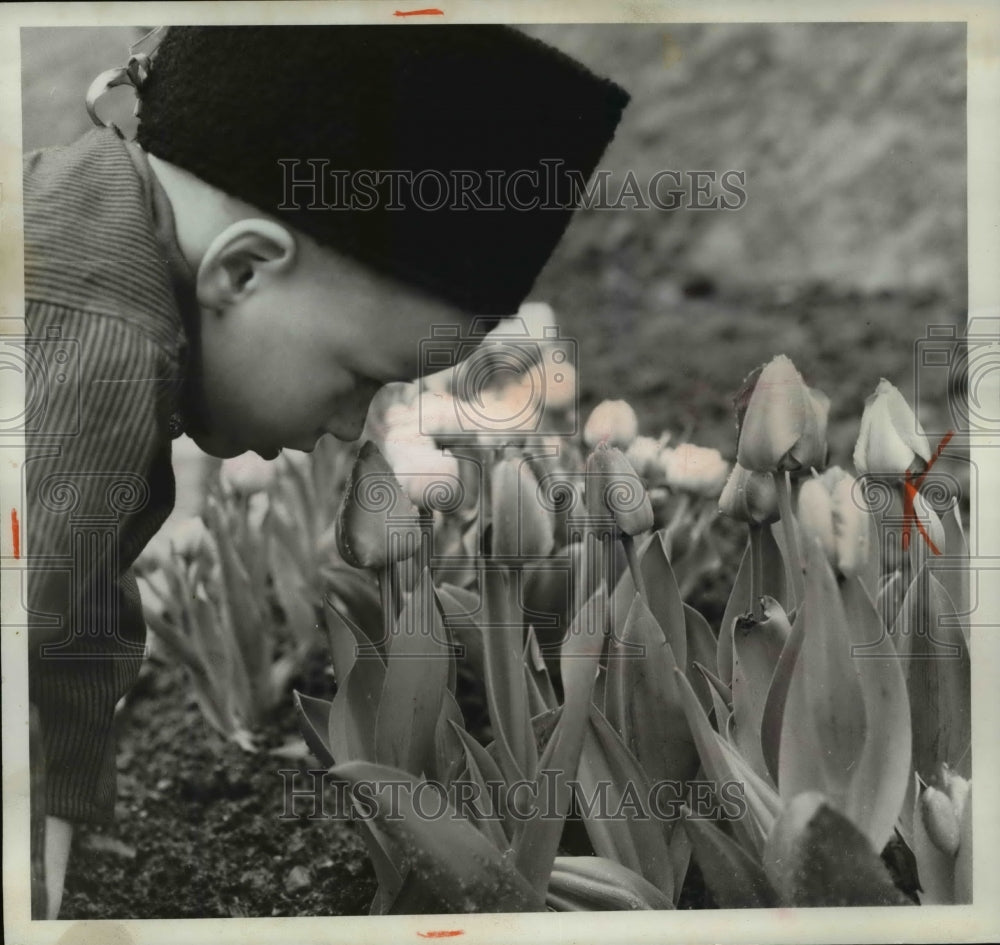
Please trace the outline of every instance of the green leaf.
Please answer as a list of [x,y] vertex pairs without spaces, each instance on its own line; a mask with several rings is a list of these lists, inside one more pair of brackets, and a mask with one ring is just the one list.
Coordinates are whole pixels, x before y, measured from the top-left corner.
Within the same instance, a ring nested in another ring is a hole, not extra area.
[[721,622],[717,642],[717,651],[715,663],[718,675],[727,686],[731,685],[733,666],[733,630],[736,619],[748,612],[750,605],[751,581],[752,573],[749,541],[743,554]]
[[464,757],[464,749],[460,738],[454,731],[455,727],[461,728],[464,724],[462,711],[451,691],[446,688],[442,693],[442,702],[435,728],[435,752],[434,779],[447,785]]
[[[377,809],[358,813],[371,813],[375,825],[392,843],[403,869],[409,869],[408,884],[412,884],[411,892],[426,896],[427,908],[450,913],[544,911],[544,900],[493,844],[467,820],[458,819],[449,803],[442,817],[433,820],[421,815],[420,810],[437,810],[440,801],[432,795],[436,788],[420,788],[418,780],[403,770],[361,762],[350,762],[333,768],[334,775],[346,781],[356,791],[361,784],[374,800]],[[423,896],[409,896],[409,908],[418,906]]]
[[[494,795],[490,790],[490,784],[507,784],[493,757],[465,730],[455,725],[454,730],[462,745],[466,762],[466,772],[470,781],[479,792],[477,802],[472,805],[472,820],[497,848],[504,851],[510,848],[513,835],[513,825],[503,804],[504,794]],[[492,808],[492,799],[495,795],[498,802],[498,809]]]
[[640,594],[636,594],[624,626],[622,640],[611,640],[608,656],[608,685],[606,697],[609,720],[619,726],[624,741],[653,781],[670,780],[686,781],[693,776],[697,768],[697,754],[679,697],[673,671],[676,667],[671,647],[664,639],[661,629]]
[[522,625],[514,594],[516,587],[510,583],[510,576],[505,570],[491,568],[482,574],[484,606],[487,616],[482,626],[485,661],[485,683],[489,712],[498,745],[501,768],[510,781],[534,777],[537,764],[537,755],[531,727],[523,660]]
[[685,674],[693,686],[706,711],[712,707],[711,695],[705,678],[695,671],[694,664],[699,663],[714,674],[717,668],[716,639],[708,623],[700,613],[689,605],[685,604],[684,608],[687,639],[687,662],[685,668]]
[[971,674],[970,657],[961,628],[955,624],[956,608],[939,580],[925,566],[915,577],[907,593],[892,631],[907,679],[910,700],[913,741],[913,766],[924,780],[929,780],[942,761],[967,778],[970,774],[971,720]]
[[743,756],[762,778],[771,778],[763,754],[761,740],[761,727],[767,698],[774,672],[791,629],[784,611],[776,600],[765,596],[763,607],[763,619],[758,623],[750,617],[738,620],[734,629],[734,653],[732,691],[736,744]]
[[313,755],[324,767],[329,768],[335,763],[328,739],[329,717],[333,706],[330,701],[308,696],[293,689],[293,699],[303,737]]
[[555,708],[558,704],[558,700],[554,690],[549,672],[543,657],[533,628],[529,625],[526,635],[526,641],[523,656],[527,677],[533,687],[533,693],[537,695],[539,705],[532,708],[532,715],[537,714],[545,709]]
[[852,821],[868,838],[875,850],[882,850],[892,836],[905,800],[911,767],[912,738],[910,712],[910,701],[900,660],[870,597],[859,578],[848,578],[841,587],[847,621],[854,647],[854,663],[863,694],[866,718],[873,721],[867,727],[863,750],[852,775],[846,800],[845,811]]
[[[594,810],[580,810],[596,855],[620,863],[644,877],[663,893],[673,898],[674,880],[663,822],[646,807],[651,794],[651,780],[615,730],[595,705],[591,705],[588,728],[585,734],[578,770],[578,778],[584,798],[594,803]],[[646,818],[630,816],[619,819],[613,815],[622,808],[623,798],[628,805],[637,796]]]
[[355,760],[373,760],[376,756],[376,725],[381,695],[385,684],[386,668],[379,659],[371,656],[357,659],[343,686],[339,687],[333,700],[328,729],[328,743],[335,759],[342,761]]
[[661,529],[652,536],[641,559],[641,570],[645,584],[648,606],[672,650],[676,663],[682,667],[687,665],[687,632],[684,606],[676,580],[663,545],[663,533]]
[[812,907],[903,905],[913,904],[894,885],[885,866],[864,835],[845,817],[834,809],[820,793],[806,792],[795,797],[788,805],[769,837],[763,860],[766,873],[783,906]]
[[376,719],[375,756],[379,763],[402,768],[416,775],[434,770],[434,734],[448,675],[448,656],[445,631],[432,589],[429,570],[425,568],[414,590],[406,599],[390,638],[383,686]]
[[761,719],[761,741],[762,755],[773,783],[778,782],[781,734],[787,697],[792,675],[804,639],[805,617],[805,605],[799,607],[790,632],[785,642],[769,686]]
[[777,904],[777,898],[759,862],[752,857],[713,822],[693,818],[688,810],[682,823],[686,834],[690,838],[694,856],[712,896],[719,908],[770,908]]
[[973,866],[973,846],[974,842],[972,817],[973,809],[972,787],[970,782],[969,791],[962,816],[960,828],[960,844],[955,866],[954,882],[955,888],[955,901],[959,904],[971,904],[973,900],[972,874]]
[[[708,779],[718,785],[741,780],[733,769],[722,747],[722,739],[712,728],[691,685],[679,670],[675,671],[682,703],[697,749],[701,764]],[[764,836],[759,824],[751,818],[738,818],[733,823],[733,829],[741,845],[748,851],[759,851],[763,846]]]
[[485,660],[483,636],[479,623],[483,618],[479,596],[463,588],[448,584],[443,584],[435,589],[448,629],[461,650],[460,658],[467,661],[478,679],[485,678]]
[[865,706],[851,647],[852,641],[843,604],[827,559],[818,541],[808,541],[806,549],[807,564],[804,624],[802,646],[793,669],[783,716],[777,781],[782,798],[789,799],[808,791],[818,791],[828,797],[840,810],[844,809],[854,771],[863,751],[866,734]]
[[540,790],[545,788],[546,772],[554,773],[556,788],[556,811],[547,811],[546,819],[534,820],[521,826],[515,843],[517,866],[534,889],[542,890],[546,887],[570,802],[569,780],[577,771],[599,659],[604,646],[607,617],[607,593],[602,581],[595,592],[574,618],[563,645],[561,655],[561,670],[564,692],[563,711],[538,764]]
[[556,857],[546,894],[546,903],[555,911],[589,911],[664,910],[673,908],[672,900],[639,874],[616,861],[596,856]]

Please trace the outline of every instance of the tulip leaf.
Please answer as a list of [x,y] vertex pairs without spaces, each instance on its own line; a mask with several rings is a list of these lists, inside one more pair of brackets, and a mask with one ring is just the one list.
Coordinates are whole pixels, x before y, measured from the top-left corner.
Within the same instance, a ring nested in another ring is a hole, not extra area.
[[772,831],[764,855],[764,870],[783,906],[818,907],[894,905],[913,904],[894,885],[886,867],[863,834],[845,817],[833,808],[820,793],[807,792],[797,796],[789,803]]
[[731,685],[733,666],[733,630],[736,619],[750,610],[751,578],[751,564],[749,542],[743,554],[720,625],[717,641],[716,667],[718,675],[727,686]]
[[780,604],[772,598],[765,598],[763,619],[757,621],[751,618],[737,620],[734,630],[734,653],[732,691],[736,744],[743,756],[761,777],[770,778],[761,745],[761,727],[767,697],[772,679],[790,630],[787,618]]
[[585,734],[578,770],[578,778],[585,800],[593,803],[597,812],[582,810],[584,822],[597,855],[619,862],[643,876],[666,895],[673,897],[674,881],[665,832],[657,820],[648,820],[657,813],[643,810],[647,817],[617,818],[617,814],[637,796],[643,805],[651,795],[651,781],[635,757],[597,707],[591,704],[588,729]]
[[709,690],[710,698],[710,705],[706,710],[706,716],[710,709],[714,710],[716,731],[725,734],[732,711],[731,706],[732,693],[719,679],[699,663],[695,663],[694,667]]
[[945,548],[941,551],[957,566],[935,568],[935,572],[939,574],[941,582],[956,608],[956,613],[960,617],[967,644],[969,643],[970,588],[969,549],[961,519],[961,515],[957,499],[954,499],[949,511],[941,516],[945,537]]
[[343,686],[339,687],[333,699],[328,726],[328,743],[334,758],[341,761],[354,760],[373,760],[376,755],[376,727],[381,695],[385,685],[386,669],[380,660],[374,657],[362,657],[356,660]]
[[779,759],[782,727],[786,702],[793,671],[803,642],[805,622],[804,618],[805,610],[804,606],[799,606],[791,631],[786,639],[770,682],[761,720],[761,742],[762,754],[772,781],[778,783]]
[[436,810],[448,799],[432,796],[438,789],[432,785],[424,788],[415,777],[399,769],[362,762],[350,762],[333,768],[333,773],[355,789],[362,784],[373,797],[375,810],[366,810],[382,833],[391,841],[403,868],[409,870],[407,883],[411,885],[407,908],[418,907],[424,895],[429,909],[451,913],[543,911],[543,899],[495,846],[469,822],[458,817],[449,802],[444,816],[431,820],[421,811]]
[[[679,670],[675,670],[681,700],[697,749],[701,764],[709,781],[719,786],[739,780],[721,746],[720,738],[712,728],[691,685]],[[763,845],[764,837],[759,825],[748,818],[737,818],[733,823],[733,829],[741,845],[749,852],[759,852]]]
[[406,600],[390,638],[385,673],[375,726],[375,758],[380,763],[389,763],[417,775],[434,770],[434,734],[449,671],[449,658],[446,635],[430,582],[429,570],[425,568],[416,587]]
[[546,903],[556,911],[602,911],[664,910],[673,908],[673,901],[661,890],[633,870],[616,861],[598,856],[556,857],[546,893]]
[[469,812],[472,820],[497,848],[503,851],[510,848],[513,831],[513,825],[504,807],[493,808],[491,800],[495,797],[501,806],[504,800],[503,793],[491,794],[490,785],[502,785],[506,783],[493,757],[467,731],[454,723],[454,733],[462,744],[468,778],[478,793],[478,797],[474,798]]
[[564,692],[563,710],[538,764],[539,778],[555,774],[557,810],[547,812],[546,818],[532,821],[519,829],[516,845],[517,866],[533,888],[540,889],[546,886],[557,850],[570,800],[570,787],[568,782],[577,772],[600,655],[604,647],[607,618],[607,594],[603,580],[575,617],[562,647],[561,670]]
[[851,648],[852,643],[843,604],[832,572],[819,542],[807,542],[807,565],[803,641],[790,680],[782,721],[777,781],[782,797],[788,799],[813,789],[824,794],[843,810],[854,770],[862,754],[866,733],[865,705]]
[[483,636],[479,621],[482,620],[482,615],[479,596],[463,588],[448,583],[434,588],[448,629],[460,650],[456,655],[467,661],[478,679],[485,678],[485,662]]
[[330,748],[328,737],[329,718],[333,703],[326,700],[315,698],[293,690],[293,699],[303,737],[313,755],[327,769],[335,763]]
[[327,566],[322,569],[322,576],[326,584],[328,601],[344,614],[350,614],[357,625],[373,643],[380,644],[384,655],[385,630],[381,599],[377,585],[365,572],[352,568]]
[[684,781],[693,776],[697,768],[697,753],[678,693],[673,670],[677,667],[670,644],[665,641],[660,627],[640,594],[636,594],[620,639],[611,641],[608,654],[608,676],[607,705],[611,717],[619,723],[623,741],[635,755],[653,781],[670,780]]
[[549,672],[541,652],[534,629],[529,625],[526,634],[526,641],[523,656],[526,672],[526,678],[533,688],[532,692],[536,694],[540,704],[532,709],[532,714],[536,715],[541,711],[555,708],[558,704],[558,699],[554,690]]
[[653,534],[641,559],[641,570],[646,590],[646,599],[651,613],[658,623],[678,665],[684,667],[687,663],[687,633],[684,606],[674,574],[665,551],[663,542],[664,536],[662,530]]
[[693,686],[706,711],[712,707],[711,697],[707,682],[694,668],[696,662],[714,673],[717,666],[716,639],[707,621],[699,612],[686,603],[684,607],[687,642],[687,659],[685,669],[685,674]]
[[910,586],[892,631],[905,670],[910,697],[914,769],[928,781],[942,761],[967,778],[970,774],[971,716],[971,674],[970,657],[961,628],[955,624],[956,608],[940,581],[925,566],[916,576]]
[[670,837],[668,847],[674,878],[674,891],[673,900],[676,907],[680,899],[690,865],[692,850],[691,842],[687,833],[682,829],[672,829]]
[[435,764],[434,773],[435,779],[448,785],[456,773],[464,757],[464,750],[460,737],[454,732],[454,727],[461,727],[464,723],[462,711],[452,692],[446,688],[442,693],[442,702],[435,728]]
[[859,829],[866,834],[874,849],[881,851],[891,837],[903,806],[910,774],[912,739],[909,698],[902,667],[884,626],[864,586],[858,578],[848,578],[841,587],[847,621],[854,648],[854,661],[862,691],[866,717],[876,722],[867,726],[864,748],[853,772],[846,801],[845,812]]
[[491,722],[495,733],[501,768],[509,781],[534,777],[537,764],[537,754],[531,726],[523,659],[522,626],[519,609],[516,605],[516,590],[506,569],[491,568],[482,573],[483,597],[487,617],[482,627],[486,695]]
[[777,904],[777,898],[758,861],[751,856],[712,821],[693,818],[688,810],[682,822],[685,834],[690,838],[693,854],[715,903],[720,908],[770,908]]

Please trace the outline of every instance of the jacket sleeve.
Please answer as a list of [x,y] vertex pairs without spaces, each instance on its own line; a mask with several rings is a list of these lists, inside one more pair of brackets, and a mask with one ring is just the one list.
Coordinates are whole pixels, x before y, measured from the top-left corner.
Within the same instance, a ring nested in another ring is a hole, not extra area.
[[29,377],[28,402],[37,405],[33,428],[26,437],[26,481],[25,552],[28,558],[29,691],[40,715],[46,762],[46,812],[69,819],[107,821],[113,812],[115,775],[112,724],[115,706],[137,677],[145,641],[145,628],[131,564],[168,515],[174,499],[168,427],[175,372],[169,358],[153,340],[123,319],[50,309],[28,321],[37,340],[34,377]]

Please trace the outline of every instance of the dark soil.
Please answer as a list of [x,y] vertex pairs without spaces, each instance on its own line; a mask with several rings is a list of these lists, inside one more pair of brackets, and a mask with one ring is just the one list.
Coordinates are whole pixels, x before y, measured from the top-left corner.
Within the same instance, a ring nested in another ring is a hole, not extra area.
[[[80,828],[75,836],[60,919],[252,917],[367,914],[376,883],[360,837],[350,823],[327,818],[307,820],[308,806],[299,800],[296,809],[302,819],[286,819],[283,770],[316,768],[310,756],[290,759],[270,752],[299,736],[291,698],[262,738],[263,750],[253,755],[217,735],[201,718],[180,668],[150,661],[121,714],[118,757],[119,797],[114,828]],[[329,697],[334,683],[325,673],[326,655],[318,654],[296,686],[310,694]],[[308,784],[304,776],[293,783],[300,787]]]

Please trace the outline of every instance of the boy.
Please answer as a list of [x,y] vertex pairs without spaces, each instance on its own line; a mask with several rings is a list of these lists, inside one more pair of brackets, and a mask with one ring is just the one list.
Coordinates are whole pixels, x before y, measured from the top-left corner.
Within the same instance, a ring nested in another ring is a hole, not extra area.
[[32,747],[33,766],[45,772],[47,916],[57,916],[74,822],[111,820],[116,796],[112,712],[138,673],[146,633],[131,564],[168,515],[174,500],[170,440],[186,430],[205,451],[224,458],[252,449],[269,459],[285,446],[308,450],[325,431],[347,440],[359,436],[370,400],[381,384],[420,373],[420,342],[441,324],[464,331],[474,317],[493,321],[516,312],[569,220],[579,185],[587,180],[613,133],[628,96],[564,56],[510,29],[497,27],[172,27],[151,57],[136,58],[109,83],[135,85],[140,119],[136,142],[126,142],[115,128],[93,131],[71,147],[29,155],[25,167],[26,317],[30,338],[47,344],[45,370],[29,379],[28,400],[45,403],[44,418],[28,431],[26,459],[32,576],[29,584],[31,701],[38,711],[41,736]]

